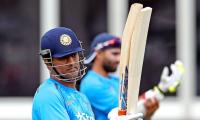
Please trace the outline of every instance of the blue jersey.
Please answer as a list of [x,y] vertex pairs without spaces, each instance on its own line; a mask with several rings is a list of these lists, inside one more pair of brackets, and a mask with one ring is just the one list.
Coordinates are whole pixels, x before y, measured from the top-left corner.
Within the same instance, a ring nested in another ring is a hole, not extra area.
[[87,74],[82,80],[80,88],[80,91],[84,93],[88,98],[91,104],[93,111],[95,115],[95,119],[98,120],[108,120],[107,116],[110,111],[111,110],[116,107],[118,106],[118,102],[119,84],[119,78],[115,76],[111,75],[107,76],[109,77],[104,77],[91,70],[87,73]]
[[81,93],[74,89],[67,87],[56,81],[52,79],[48,79],[42,84],[40,86],[35,94],[33,101],[32,112],[32,119],[35,120],[94,120],[94,115],[91,108],[90,104],[87,98]]

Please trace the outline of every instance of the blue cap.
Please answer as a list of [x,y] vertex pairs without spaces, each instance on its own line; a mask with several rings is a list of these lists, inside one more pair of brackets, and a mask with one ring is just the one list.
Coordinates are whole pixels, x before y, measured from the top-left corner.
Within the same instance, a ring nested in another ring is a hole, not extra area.
[[94,51],[98,50],[102,50],[110,48],[120,48],[121,46],[121,42],[120,38],[107,33],[101,33],[97,35],[92,42],[90,49],[90,50],[89,54],[87,58],[84,62],[86,64],[88,64],[92,62],[96,56],[96,52]]
[[52,29],[45,33],[41,39],[41,50],[43,50],[50,49],[51,53],[51,56],[56,58],[63,57],[69,55],[73,53],[79,52],[83,50],[79,41],[75,33],[70,29],[63,27],[58,27],[53,29]]

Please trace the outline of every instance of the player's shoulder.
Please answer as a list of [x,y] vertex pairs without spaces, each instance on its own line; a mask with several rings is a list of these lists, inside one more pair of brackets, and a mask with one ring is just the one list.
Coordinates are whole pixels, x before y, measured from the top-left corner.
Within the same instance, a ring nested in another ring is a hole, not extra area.
[[116,73],[111,73],[110,75],[109,73],[109,78],[112,79],[117,80],[115,81],[119,81],[119,75]]
[[34,100],[38,100],[42,102],[42,101],[47,102],[45,101],[49,101],[49,98],[53,99],[57,99],[59,95],[59,93],[57,89],[55,84],[54,83],[51,79],[48,79],[44,81],[39,87],[36,92],[34,96]]
[[95,72],[91,70],[89,71],[88,71],[86,75],[85,75],[81,81],[82,84],[87,84],[88,85],[93,84],[91,85],[95,84],[98,84],[98,80],[99,81],[101,76],[99,75]]
[[86,78],[93,78],[95,75],[95,77],[99,75],[94,71],[93,70],[89,70],[86,75],[85,75],[83,79]]
[[37,91],[38,92],[45,92],[49,91],[50,92],[55,91],[56,88],[55,83],[52,79],[48,78],[50,79],[45,80],[39,87]]
[[[79,90],[85,94],[95,94],[95,91],[103,90],[101,89],[103,88],[105,83],[101,80],[104,79],[99,75],[93,71],[89,71],[85,77],[81,80],[80,88],[81,89]],[[91,92],[92,91],[94,92]]]

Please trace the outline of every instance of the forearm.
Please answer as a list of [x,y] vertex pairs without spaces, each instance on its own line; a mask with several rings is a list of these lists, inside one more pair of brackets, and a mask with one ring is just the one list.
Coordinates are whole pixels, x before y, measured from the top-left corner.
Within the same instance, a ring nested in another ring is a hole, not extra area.
[[146,116],[145,115],[144,120],[151,120],[151,116]]

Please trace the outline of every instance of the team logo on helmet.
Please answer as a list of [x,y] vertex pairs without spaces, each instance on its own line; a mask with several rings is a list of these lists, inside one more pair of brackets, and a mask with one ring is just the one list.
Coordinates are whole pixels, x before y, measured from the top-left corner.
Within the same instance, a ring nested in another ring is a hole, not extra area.
[[60,43],[65,46],[70,45],[72,42],[71,37],[68,35],[64,34],[62,35],[61,35],[60,39]]

